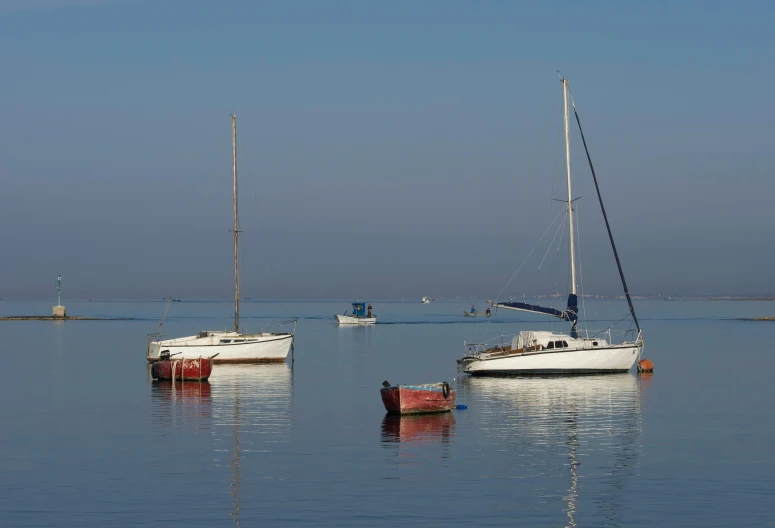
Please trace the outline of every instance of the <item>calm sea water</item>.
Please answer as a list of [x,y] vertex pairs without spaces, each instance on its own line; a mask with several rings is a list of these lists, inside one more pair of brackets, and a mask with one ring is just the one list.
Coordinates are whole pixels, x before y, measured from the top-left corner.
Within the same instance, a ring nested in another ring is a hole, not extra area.
[[[548,326],[528,315],[500,312],[490,320],[465,320],[466,303],[372,302],[381,323],[371,328],[335,327],[332,316],[349,308],[349,302],[245,302],[242,315],[249,330],[257,330],[271,319],[299,316],[294,365],[217,366],[209,383],[153,383],[145,361],[146,335],[156,329],[164,302],[67,302],[69,314],[137,318],[131,321],[0,322],[0,355],[4,368],[0,412],[0,527],[90,526],[396,526],[775,526],[775,419],[773,323],[741,321],[737,318],[775,315],[773,302],[643,301],[637,303],[646,337],[645,357],[654,361],[656,373],[556,378],[471,378],[455,372],[455,360],[463,353],[463,342]],[[384,378],[393,383],[451,381],[468,410],[443,415],[400,418],[386,417],[378,392]],[[230,303],[173,303],[162,331],[171,336],[229,327]],[[627,311],[623,304],[606,301],[586,308],[600,328]],[[0,315],[49,313],[51,303],[0,302]]]

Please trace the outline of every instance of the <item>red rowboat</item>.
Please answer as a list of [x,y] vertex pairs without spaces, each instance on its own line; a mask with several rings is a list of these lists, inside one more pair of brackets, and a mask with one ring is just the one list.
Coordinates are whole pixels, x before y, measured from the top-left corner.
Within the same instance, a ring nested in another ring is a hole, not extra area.
[[200,358],[196,359],[170,359],[160,360],[153,363],[151,369],[153,378],[161,380],[192,381],[200,381],[207,380],[212,372],[213,358]]
[[381,396],[386,410],[390,413],[404,414],[419,413],[444,412],[450,411],[455,405],[456,390],[450,389],[448,382],[418,385],[399,385],[391,386],[386,380],[381,391]]

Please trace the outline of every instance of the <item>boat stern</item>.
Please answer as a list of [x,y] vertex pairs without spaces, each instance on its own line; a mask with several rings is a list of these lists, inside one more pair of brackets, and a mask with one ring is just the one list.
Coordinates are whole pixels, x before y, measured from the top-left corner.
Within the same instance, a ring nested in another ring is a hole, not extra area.
[[425,413],[448,412],[454,407],[456,398],[456,391],[450,388],[449,384],[445,382],[422,385],[398,385],[382,388],[380,392],[385,408],[389,413],[398,414],[412,414]]
[[147,347],[146,358],[149,362],[153,362],[158,361],[160,356],[162,340],[154,340],[153,336],[149,336]]

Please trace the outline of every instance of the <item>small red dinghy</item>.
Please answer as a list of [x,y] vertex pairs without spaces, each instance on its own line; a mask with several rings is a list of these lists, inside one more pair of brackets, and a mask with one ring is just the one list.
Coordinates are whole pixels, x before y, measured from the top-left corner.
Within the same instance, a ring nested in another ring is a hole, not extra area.
[[[207,358],[200,357],[195,359],[171,359],[168,351],[162,351],[160,355],[160,360],[153,363],[151,367],[151,374],[154,379],[163,380],[188,381],[202,381],[208,379],[212,371],[214,356]],[[163,352],[167,352],[166,356]]]
[[455,407],[456,390],[450,388],[447,382],[417,385],[399,385],[391,386],[389,382],[385,381],[381,390],[381,396],[386,410],[390,413],[402,414],[446,412]]

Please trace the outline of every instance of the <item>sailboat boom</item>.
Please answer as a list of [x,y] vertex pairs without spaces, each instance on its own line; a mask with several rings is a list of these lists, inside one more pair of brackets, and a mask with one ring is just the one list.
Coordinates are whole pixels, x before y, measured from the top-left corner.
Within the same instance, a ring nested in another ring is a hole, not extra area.
[[555,317],[572,323],[575,329],[578,318],[578,307],[577,296],[574,294],[569,294],[568,299],[568,306],[566,310],[562,311],[554,308],[531,304],[523,302],[517,302],[497,303],[493,304],[494,307],[534,313],[538,313]]

